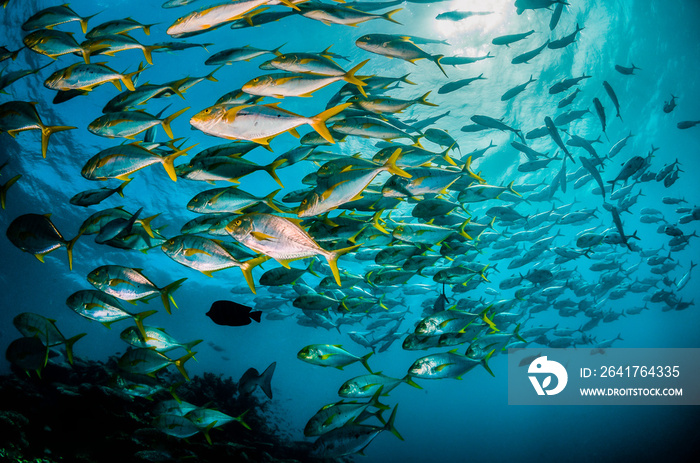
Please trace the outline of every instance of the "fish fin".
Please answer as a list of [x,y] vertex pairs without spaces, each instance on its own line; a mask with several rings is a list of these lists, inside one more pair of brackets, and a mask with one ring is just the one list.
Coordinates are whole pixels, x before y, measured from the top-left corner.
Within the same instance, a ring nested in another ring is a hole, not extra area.
[[495,377],[494,373],[493,373],[488,364],[488,361],[494,353],[496,349],[492,349],[487,355],[481,362],[483,367],[494,377]]
[[[76,237],[71,240],[67,242],[66,246],[67,250],[69,265],[69,270],[73,271],[72,270],[73,252],[73,248],[75,244],[82,234],[83,233],[79,233]],[[39,260],[43,262],[42,258]]]
[[253,311],[249,313],[250,317],[250,318],[254,320],[258,323],[260,324],[262,311]]
[[286,159],[277,159],[270,164],[264,167],[264,170],[270,174],[273,178],[280,186],[280,187],[285,188],[281,181],[279,177],[277,176],[276,169],[287,162]]
[[161,289],[160,292],[161,298],[165,309],[168,314],[172,314],[170,303],[172,303],[177,309],[177,305],[173,298],[172,293],[181,286],[183,282],[187,280],[187,278],[183,278],[172,283]]
[[[127,88],[127,89],[131,91],[135,91],[135,87],[133,81],[133,77],[137,75],[142,72],[144,68],[142,63],[140,63],[138,69],[131,73],[123,74],[120,79],[124,84]],[[121,91],[121,87],[118,80],[112,81],[117,88]]]
[[351,103],[345,103],[329,109],[313,117],[309,122],[312,127],[318,133],[327,141],[332,144],[335,144],[335,140],[332,137],[325,124],[326,120],[338,114],[353,104]]
[[8,180],[5,184],[0,186],[0,205],[4,210],[6,206],[6,194],[9,189],[22,175],[20,174]]
[[174,160],[179,157],[187,154],[188,151],[199,144],[195,144],[185,149],[177,151],[169,155],[162,157],[161,164],[162,162],[163,166],[171,180],[177,181],[177,175],[175,171],[174,164]]
[[270,259],[268,256],[260,256],[242,263],[240,269],[252,293],[256,295],[255,287],[252,274],[252,270],[257,266]]
[[368,370],[370,374],[374,374],[373,373],[367,362],[367,361],[374,353],[375,352],[371,352],[365,355],[360,358],[360,361],[364,367]]
[[124,198],[123,189],[130,183],[131,179],[128,180],[123,182],[122,183],[115,191],[120,197]]
[[386,168],[391,174],[400,176],[406,178],[411,178],[411,175],[407,173],[407,172],[396,165],[397,160],[401,157],[401,148],[397,148],[394,152],[389,158],[384,165]]
[[196,353],[197,352],[189,352],[189,353],[181,357],[173,362],[173,363],[184,377],[186,381],[190,380],[188,375],[184,367],[185,362],[191,358],[193,358]]
[[342,287],[337,264],[337,259],[341,256],[345,254],[349,253],[353,251],[361,246],[361,243],[356,245],[340,249],[334,251],[328,252],[325,256],[331,269],[337,285]]
[[164,130],[170,139],[174,139],[174,137],[170,125],[173,120],[180,115],[187,111],[190,108],[188,107],[177,112],[162,120],[161,123]]
[[428,106],[438,107],[439,105],[431,103],[426,100],[429,95],[432,92],[430,91],[429,91],[423,95],[423,96],[419,98],[417,102],[420,104]]
[[448,77],[440,62],[443,57],[444,59],[444,55],[433,55],[429,58],[433,61],[434,61],[441,71],[445,76],[446,77]]
[[258,384],[269,399],[273,399],[271,384],[272,377],[276,367],[276,362],[272,362],[267,368],[264,372],[260,375]]
[[78,340],[87,335],[87,333],[82,333],[75,336],[65,340],[66,356],[69,364],[73,365],[73,346]]
[[279,0],[280,2],[281,3],[285,5],[298,11],[300,10],[299,7],[294,4],[289,0]]
[[41,126],[42,136],[42,157],[46,158],[48,146],[49,138],[53,133],[75,129],[78,128],[71,126]]
[[380,16],[384,19],[387,20],[396,24],[402,25],[403,24],[399,22],[391,17],[394,14],[402,10],[404,8],[400,8],[393,10],[386,13]]
[[367,98],[367,94],[363,88],[366,84],[362,80],[355,77],[355,73],[367,63],[370,59],[367,59],[351,69],[343,76],[343,80],[351,84],[355,85],[363,96],[363,97]]
[[402,381],[411,386],[419,389],[423,389],[423,388],[412,380],[410,375],[406,375],[402,380]]

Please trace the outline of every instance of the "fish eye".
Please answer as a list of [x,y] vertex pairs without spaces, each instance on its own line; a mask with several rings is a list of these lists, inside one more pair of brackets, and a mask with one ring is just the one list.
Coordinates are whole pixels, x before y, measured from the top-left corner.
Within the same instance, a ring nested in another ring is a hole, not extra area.
[[240,226],[242,222],[240,221],[242,220],[238,219],[234,221],[234,226]]
[[303,199],[301,202],[301,205],[304,205],[308,203],[308,200],[307,199]]
[[279,58],[282,59],[286,59],[286,55],[280,55]]

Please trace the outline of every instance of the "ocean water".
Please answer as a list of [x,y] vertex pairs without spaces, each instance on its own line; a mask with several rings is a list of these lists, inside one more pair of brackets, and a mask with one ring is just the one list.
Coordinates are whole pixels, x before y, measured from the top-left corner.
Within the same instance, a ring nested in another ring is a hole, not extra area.
[[[451,112],[433,126],[447,131],[458,141],[462,156],[493,143],[497,145],[471,167],[492,185],[551,183],[561,166],[560,160],[534,173],[519,173],[516,167],[527,159],[509,145],[519,138],[507,131],[460,132],[473,115],[489,115],[527,133],[560,112],[555,105],[573,90],[550,96],[549,87],[564,78],[589,75],[570,109],[591,109],[583,118],[570,124],[571,132],[592,140],[602,135],[592,100],[599,97],[607,114],[607,133],[595,147],[601,156],[631,131],[634,136],[602,172],[603,180],[612,180],[625,160],[657,148],[649,170],[656,172],[677,159],[682,171],[677,182],[668,188],[656,181],[637,183],[631,193],[643,195],[622,218],[627,235],[637,231],[639,249],[668,251],[670,236],[657,232],[658,224],[640,223],[641,208],[658,208],[670,225],[679,222],[678,207],[695,207],[700,196],[696,173],[700,171],[700,127],[679,130],[677,122],[700,119],[698,74],[700,2],[694,1],[570,1],[554,31],[549,30],[551,10],[529,10],[518,16],[512,1],[452,1],[402,4],[394,17],[401,25],[377,19],[352,27],[323,23],[295,15],[260,27],[231,30],[228,26],[183,40],[208,46],[152,55],[154,63],[141,74],[137,83],[160,83],[189,76],[205,76],[216,68],[203,63],[215,51],[247,45],[286,52],[320,52],[329,46],[350,61],[338,61],[345,69],[369,58],[359,74],[397,77],[408,73],[415,86],[405,84],[387,93],[396,98],[416,98],[431,90],[428,100],[439,107],[415,105],[396,116],[407,122]],[[225,299],[253,306],[257,305],[237,268],[216,272],[213,279],[173,262],[157,247],[145,253],[98,245],[87,235],[75,244],[73,270],[69,272],[64,248],[48,255],[44,264],[1,238],[0,349],[18,336],[11,319],[27,310],[54,319],[64,335],[89,334],[75,345],[75,355],[101,360],[127,349],[118,334],[129,322],[119,322],[109,330],[72,312],[64,301],[75,291],[92,288],[84,277],[97,266],[111,264],[140,268],[159,286],[187,277],[174,296],[179,308],[169,316],[156,300],[139,310],[160,309],[147,323],[164,328],[179,341],[202,339],[196,361],[186,363],[191,376],[211,371],[238,379],[250,366],[262,371],[272,361],[278,362],[273,381],[275,416],[290,437],[301,441],[305,423],[323,405],[340,400],[336,393],[343,381],[366,372],[358,363],[341,370],[313,366],[296,359],[298,350],[309,344],[340,344],[357,355],[368,352],[346,335],[376,320],[376,314],[339,330],[300,326],[290,296],[275,296],[290,318],[239,327],[216,326],[205,314],[213,301]],[[406,441],[382,432],[358,461],[618,461],[622,459],[694,461],[699,420],[696,407],[575,407],[508,406],[505,352],[489,361],[495,378],[479,367],[460,380],[417,380],[423,390],[401,385],[382,401],[399,406],[395,425]],[[89,209],[69,204],[69,199],[80,191],[119,184],[117,180],[93,183],[80,176],[80,169],[93,154],[122,142],[93,135],[86,129],[117,91],[110,83],[65,103],[51,104],[56,93],[42,84],[51,73],[80,59],[65,55],[56,61],[24,49],[15,61],[4,61],[5,72],[48,67],[7,87],[0,104],[11,100],[34,101],[45,124],[77,126],[76,130],[52,135],[46,160],[41,157],[39,136],[35,131],[22,133],[15,138],[0,133],[0,164],[7,160],[0,184],[20,173],[23,177],[7,192],[7,208],[0,212],[0,228],[6,229],[13,219],[27,213],[47,214],[67,239],[75,236],[84,218],[103,208],[121,206],[132,213],[142,207],[144,216],[160,214],[153,224],[167,237],[178,235],[181,225],[198,216],[185,208],[192,196],[214,186],[181,178],[173,183],[159,165],[135,173],[122,198],[116,195]],[[621,336],[615,347],[698,347],[698,308],[665,311],[665,304],[648,302],[650,310],[596,326],[588,333],[599,341]],[[197,151],[226,141],[191,128],[189,118],[254,77],[270,72],[257,68],[271,54],[227,66],[215,72],[216,82],[206,80],[187,90],[184,101],[176,96],[150,100],[143,109],[152,114],[191,108],[171,124],[175,135]],[[207,3],[202,1],[176,9],[161,9],[159,1],[73,1],[70,7],[83,16],[95,14],[88,26],[129,16],[152,27],[149,36],[138,30],[131,35],[144,44],[173,40],[164,31],[178,17]],[[494,56],[468,65],[444,67],[448,78],[429,59],[411,63],[366,52],[355,45],[356,38],[369,33],[401,34],[444,40],[450,44],[419,45],[430,53],[451,56]],[[600,225],[599,231],[614,227],[611,213],[603,208],[601,195],[593,193],[594,181],[577,190],[570,181],[566,194],[559,190],[552,201],[519,204],[516,209],[525,216],[574,202],[571,211],[597,207],[596,217],[574,225],[555,225],[548,236],[561,232],[554,244],[574,249],[577,233]],[[514,298],[514,289],[501,291],[498,282],[535,266],[552,266],[554,254],[517,269],[507,269],[509,260],[489,261],[494,251],[486,246],[476,261],[491,264],[487,282],[466,293],[446,292],[450,300],[467,297],[488,302]],[[440,285],[418,274],[405,285],[375,289],[408,312],[399,332],[411,332],[421,318],[423,300],[436,300]],[[617,259],[625,269],[641,264],[624,284],[650,277],[680,279],[700,257],[698,242],[692,237],[687,247],[671,255],[680,265],[665,275],[653,275],[640,253],[603,245],[594,254],[622,253]],[[0,44],[13,51],[23,46],[21,24],[35,12],[59,2],[12,0],[1,13]],[[371,369],[400,379],[417,358],[447,349],[403,351],[400,338],[389,349],[370,358]],[[334,83],[306,98],[286,97],[279,106],[307,117],[320,113],[343,83]],[[563,319],[554,308],[522,318],[523,328],[544,325],[577,328],[589,319],[582,314]],[[515,56],[573,32],[577,24],[583,27],[575,43],[559,50],[546,49],[527,64],[510,64]],[[288,133],[271,141],[272,153],[258,147],[245,158],[263,166],[300,143]],[[302,187],[301,178],[319,167],[306,161],[278,170],[284,189],[276,198]],[[595,300],[604,311],[641,306],[663,283],[645,293],[628,293],[616,301],[602,295]],[[377,140],[349,137],[344,142],[320,149],[350,155],[358,152],[371,159]],[[265,172],[241,178],[241,190],[264,196],[280,187]],[[134,49],[103,58],[116,71],[135,71],[144,55]],[[594,261],[583,257],[563,264],[561,270],[577,270],[576,279],[596,284],[601,274],[588,269]],[[483,74],[484,78],[450,94],[436,94],[442,84]],[[439,14],[451,10],[492,11],[456,22],[434,19]],[[535,30],[534,34],[508,47],[492,45],[493,37]],[[477,222],[486,222],[485,210],[509,202],[493,200],[468,206]],[[367,266],[350,255],[339,258],[340,269],[363,275]],[[523,93],[504,103],[499,96],[532,77],[536,79]],[[691,302],[698,294],[697,273],[676,297]],[[548,136],[527,143],[537,151],[553,153],[558,149]],[[422,295],[403,296],[406,286],[429,283],[435,290]],[[601,83],[608,81],[620,100],[621,121]],[[56,27],[83,39],[78,22]],[[614,70],[615,64],[642,68],[629,77]],[[495,223],[504,241],[517,230]],[[668,114],[661,110],[674,94],[678,107]],[[696,221],[679,226],[687,236],[698,229]],[[684,204],[664,205],[662,197],[684,198]],[[403,205],[392,217],[410,216],[410,206]],[[258,298],[270,295],[263,285],[256,284]],[[530,307],[525,300],[516,307],[525,315]],[[438,146],[422,140],[423,147],[438,152]],[[0,362],[0,372],[9,373],[9,362]],[[563,298],[580,300],[568,289]],[[568,162],[568,174],[581,166]],[[571,147],[576,159],[586,152]],[[313,287],[318,279],[303,277]],[[278,265],[268,260],[265,271]],[[255,269],[256,282],[264,270]],[[158,141],[167,137],[159,128]],[[208,343],[222,347],[217,353]]]

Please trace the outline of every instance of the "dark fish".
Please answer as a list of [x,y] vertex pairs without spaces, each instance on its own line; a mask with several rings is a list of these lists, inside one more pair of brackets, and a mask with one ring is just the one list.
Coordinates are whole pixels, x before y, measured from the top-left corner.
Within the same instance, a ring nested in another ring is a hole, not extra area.
[[555,8],[552,14],[549,25],[551,31],[552,30],[553,31],[558,23],[560,18],[563,11],[564,3],[558,3]]
[[579,157],[582,164],[589,172],[593,178],[598,184],[602,193],[604,200],[605,198],[605,187],[602,179],[598,171],[591,161],[584,157]]
[[251,368],[246,371],[238,382],[238,389],[240,394],[249,394],[253,392],[258,385],[260,387],[268,398],[272,400],[271,380],[276,367],[276,362],[272,362],[268,367],[261,375],[255,368]]
[[619,65],[615,65],[615,70],[624,75],[634,75],[634,70],[637,69],[641,69],[637,67],[632,63],[632,67],[626,67]]
[[606,138],[607,138],[606,127],[606,120],[605,111],[603,106],[599,99],[597,97],[593,99],[593,101],[594,105],[602,126],[602,131],[606,134]]
[[452,92],[457,90],[463,87],[468,85],[474,81],[479,80],[484,80],[487,78],[483,78],[483,73],[478,76],[479,77],[463,79],[458,81],[448,83],[444,85],[438,90],[438,94],[444,94]]
[[252,308],[247,306],[230,301],[225,301],[221,300],[213,303],[209,311],[205,314],[210,317],[213,322],[219,325],[232,326],[242,326],[250,324],[252,319],[259,323],[261,318],[262,311],[252,311]]
[[615,107],[617,112],[616,116],[622,121],[622,119],[620,113],[620,107],[619,102],[615,93],[610,84],[606,81],[605,82],[604,80],[603,85],[607,93],[611,99]]
[[700,124],[700,120],[698,121],[682,121],[678,123],[677,124],[677,128],[682,129],[688,129]]
[[565,153],[573,162],[575,162],[571,154],[566,147],[561,138],[558,132],[558,130],[551,118],[548,115],[545,119],[545,124],[551,137],[555,142]]
[[675,100],[678,98],[672,94],[671,95],[671,99],[669,102],[665,102],[663,108],[664,113],[669,113],[673,111],[675,109],[676,105]]
[[515,57],[510,63],[515,64],[529,63],[529,61],[537,56],[549,45],[550,41],[548,39],[542,46],[533,50],[526,52]]
[[534,30],[530,30],[530,31],[523,33],[508,35],[497,37],[492,40],[492,44],[497,45],[504,45],[509,47],[509,44],[522,40],[535,32]]

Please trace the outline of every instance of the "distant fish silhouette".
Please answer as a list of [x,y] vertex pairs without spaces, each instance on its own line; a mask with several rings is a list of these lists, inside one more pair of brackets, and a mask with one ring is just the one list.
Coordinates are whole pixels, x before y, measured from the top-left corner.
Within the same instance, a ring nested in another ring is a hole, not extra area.
[[210,317],[214,323],[219,325],[234,326],[242,326],[250,324],[252,319],[259,323],[261,318],[262,311],[252,311],[251,307],[246,306],[230,301],[225,301],[221,300],[213,303],[209,311],[205,314]]

